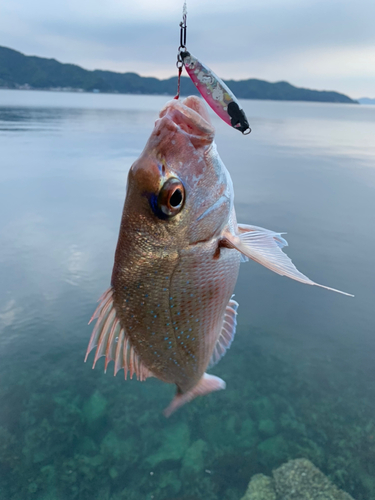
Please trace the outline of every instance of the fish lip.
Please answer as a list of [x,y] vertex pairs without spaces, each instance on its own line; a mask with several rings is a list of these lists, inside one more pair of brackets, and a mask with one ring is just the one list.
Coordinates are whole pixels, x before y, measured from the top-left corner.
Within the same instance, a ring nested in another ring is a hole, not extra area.
[[188,98],[183,102],[173,100],[169,101],[161,111],[159,115],[159,119],[162,120],[166,118],[176,126],[180,132],[182,132],[193,138],[202,140],[208,144],[212,142],[214,137],[214,129],[209,120],[209,115],[205,116],[206,111],[202,108],[199,109],[198,103],[196,101],[196,108],[191,107],[184,104],[184,103]]

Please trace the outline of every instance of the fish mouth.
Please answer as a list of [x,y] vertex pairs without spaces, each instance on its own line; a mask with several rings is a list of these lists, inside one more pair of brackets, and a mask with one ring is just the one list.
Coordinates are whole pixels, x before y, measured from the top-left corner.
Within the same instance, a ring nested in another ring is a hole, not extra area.
[[214,130],[206,107],[202,99],[196,96],[190,96],[181,101],[176,99],[169,101],[161,111],[159,116],[160,118],[167,117],[182,131],[194,137],[198,137],[208,143],[212,142],[214,137]]

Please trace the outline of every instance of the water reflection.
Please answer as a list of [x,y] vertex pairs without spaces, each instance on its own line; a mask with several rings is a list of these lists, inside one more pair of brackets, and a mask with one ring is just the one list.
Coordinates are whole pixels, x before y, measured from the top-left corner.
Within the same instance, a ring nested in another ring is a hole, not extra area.
[[0,91],[0,232],[1,236],[0,269],[0,497],[13,500],[34,499],[201,499],[239,500],[252,474],[269,472],[289,458],[308,457],[357,500],[375,498],[375,404],[373,299],[374,295],[373,218],[375,200],[374,145],[375,109],[352,106],[246,101],[244,105],[254,131],[248,139],[215,120],[219,150],[234,179],[238,220],[288,232],[288,253],[301,270],[314,280],[357,294],[353,300],[276,276],[252,262],[242,266],[235,297],[240,302],[238,331],[232,349],[213,371],[227,381],[227,390],[194,402],[166,421],[161,413],[175,389],[152,380],[142,384],[92,370],[83,360],[91,329],[86,325],[98,297],[108,287],[129,167],[142,150],[165,97],[86,95]]

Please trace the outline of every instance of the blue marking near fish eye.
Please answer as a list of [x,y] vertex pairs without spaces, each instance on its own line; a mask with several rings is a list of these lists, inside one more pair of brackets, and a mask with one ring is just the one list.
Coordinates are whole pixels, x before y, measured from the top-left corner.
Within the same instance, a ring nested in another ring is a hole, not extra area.
[[157,318],[157,315],[154,315],[154,318]]
[[189,328],[189,331],[192,331],[192,328]]
[[172,345],[168,346],[168,349],[171,349],[172,347]]
[[199,322],[199,319],[197,317],[196,322]]
[[174,326],[176,323],[176,321],[174,321],[173,324]]
[[178,310],[177,315],[180,315],[180,311],[179,312]]
[[155,274],[159,273],[157,272],[159,271],[155,270]]
[[167,323],[166,322],[166,326],[169,326],[171,324]]
[[160,304],[157,304],[157,307],[160,307]]
[[191,297],[193,297],[195,295],[191,293],[190,296]]
[[145,294],[146,299],[148,296],[148,294]]
[[190,284],[190,281],[189,280],[185,283]]
[[132,318],[135,316],[133,315],[129,316]]
[[124,287],[125,291],[127,288],[125,285]]
[[175,327],[175,330],[178,330],[178,327]]
[[193,337],[192,340],[193,342],[195,339],[195,337]]
[[169,306],[172,308],[175,306],[173,305]]
[[155,332],[152,332],[152,335],[155,335]]
[[169,338],[170,337],[165,337],[164,340],[168,340]]
[[185,343],[181,342],[181,346],[182,345]]
[[148,331],[150,328],[148,325],[147,327]]
[[164,288],[163,290],[164,292],[167,291],[167,288]]
[[154,351],[154,354],[157,355],[157,353],[158,352]]
[[169,341],[169,344],[172,344],[172,341]]
[[155,312],[152,310],[149,312],[152,314]]
[[166,275],[165,279],[169,279],[168,275],[167,277]]
[[190,336],[191,335],[187,335],[186,338],[189,338]]
[[176,337],[179,339],[180,339],[180,336]]
[[129,303],[129,299],[125,299],[126,304],[128,301]]

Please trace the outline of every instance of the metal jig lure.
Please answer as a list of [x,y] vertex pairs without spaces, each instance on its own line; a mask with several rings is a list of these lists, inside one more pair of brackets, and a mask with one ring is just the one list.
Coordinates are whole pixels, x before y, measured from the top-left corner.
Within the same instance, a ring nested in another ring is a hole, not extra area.
[[244,112],[235,96],[223,81],[209,68],[187,51],[186,44],[186,35],[187,27],[186,23],[187,13],[185,1],[183,11],[183,19],[180,25],[180,45],[178,49],[177,63],[178,73],[178,88],[176,98],[178,100],[180,92],[180,79],[182,71],[182,67],[184,66],[189,76],[202,96],[208,104],[219,117],[229,125],[246,135],[251,132],[248,121]]

